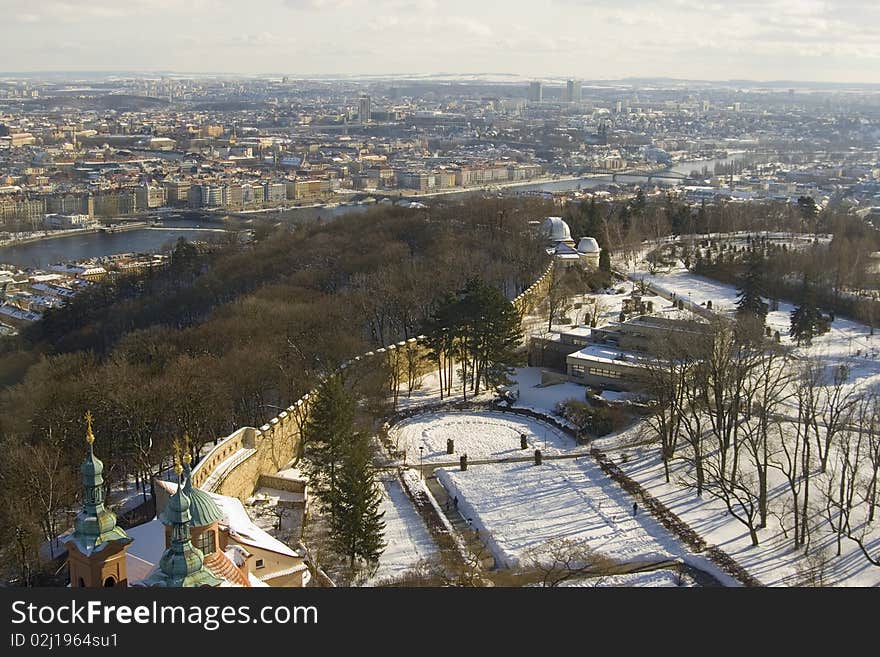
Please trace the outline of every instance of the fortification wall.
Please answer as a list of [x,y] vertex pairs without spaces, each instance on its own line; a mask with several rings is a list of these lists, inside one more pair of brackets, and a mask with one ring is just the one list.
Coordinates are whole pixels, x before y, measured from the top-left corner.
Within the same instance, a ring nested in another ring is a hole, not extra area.
[[[312,390],[258,429],[251,427],[245,427],[237,430],[221,441],[193,467],[193,485],[208,491],[234,497],[244,501],[254,493],[262,474],[273,474],[282,469],[298,454],[302,443],[302,430],[312,402],[320,393],[323,381]],[[366,353],[346,361],[324,380],[353,366],[366,365],[378,358],[390,358],[400,350],[417,348],[425,336],[419,336]]]
[[[282,469],[298,454],[302,443],[301,432],[313,400],[319,395],[323,381],[281,413],[259,428],[245,427],[237,430],[221,441],[193,467],[193,485],[208,491],[235,497],[243,501],[252,495],[262,474],[273,474]],[[367,365],[379,358],[386,359],[394,357],[399,351],[417,348],[426,336],[421,335],[355,357],[344,362],[326,379],[351,367]],[[526,290],[511,302],[522,315],[530,312],[547,292],[553,264],[552,261],[541,276]]]
[[551,262],[540,277],[528,288],[515,298],[512,303],[522,317],[523,316],[533,311],[542,298],[546,296],[554,263],[555,262]]

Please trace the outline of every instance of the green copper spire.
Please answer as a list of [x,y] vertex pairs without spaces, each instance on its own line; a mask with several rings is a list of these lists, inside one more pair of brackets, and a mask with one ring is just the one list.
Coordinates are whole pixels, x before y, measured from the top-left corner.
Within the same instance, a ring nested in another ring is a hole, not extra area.
[[87,425],[86,440],[88,444],[88,452],[81,468],[83,491],[83,507],[75,519],[74,532],[65,539],[65,543],[75,543],[80,552],[87,555],[102,549],[111,542],[118,542],[123,545],[131,542],[125,531],[116,525],[116,515],[104,507],[104,493],[103,464],[94,454],[93,446],[95,439],[92,429],[92,416],[89,411],[85,417]]
[[176,469],[178,476],[178,487],[176,492],[169,500],[160,517],[162,523],[171,526],[171,543],[160,558],[159,567],[144,583],[148,586],[183,587],[217,586],[223,581],[204,567],[204,556],[201,550],[192,545],[190,533],[190,500],[186,494],[182,476],[183,470],[178,459]]

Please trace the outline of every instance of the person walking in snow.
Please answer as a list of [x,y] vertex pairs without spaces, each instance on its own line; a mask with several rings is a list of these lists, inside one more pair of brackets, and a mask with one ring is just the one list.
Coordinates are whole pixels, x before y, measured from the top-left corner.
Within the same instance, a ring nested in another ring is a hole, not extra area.
[[637,502],[634,502],[633,505],[633,516],[635,517],[637,513],[638,507],[638,506]]
[[458,509],[458,498],[456,495],[454,498],[454,505],[455,509]]

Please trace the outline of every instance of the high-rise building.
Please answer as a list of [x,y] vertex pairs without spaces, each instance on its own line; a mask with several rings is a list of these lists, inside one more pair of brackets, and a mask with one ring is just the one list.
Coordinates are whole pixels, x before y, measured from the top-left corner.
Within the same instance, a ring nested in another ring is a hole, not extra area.
[[529,101],[534,102],[542,102],[543,98],[543,85],[541,81],[532,81],[529,86],[529,93],[528,97]]
[[569,102],[580,102],[582,99],[582,86],[580,80],[570,80],[567,81],[566,90],[566,100]]
[[368,95],[364,95],[359,98],[358,113],[358,119],[360,123],[369,123],[371,119],[371,97]]

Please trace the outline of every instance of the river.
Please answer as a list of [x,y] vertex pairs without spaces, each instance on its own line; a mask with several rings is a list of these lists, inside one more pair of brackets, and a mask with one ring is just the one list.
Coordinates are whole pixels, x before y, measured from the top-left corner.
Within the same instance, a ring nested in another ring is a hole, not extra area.
[[[181,237],[191,240],[208,240],[219,233],[193,229],[197,227],[221,229],[223,225],[206,220],[166,219],[167,228],[159,229],[146,228],[111,234],[97,233],[55,238],[16,246],[0,247],[0,262],[26,268],[43,268],[55,262],[68,262],[123,253],[147,253],[158,252]],[[306,207],[288,210],[278,214],[271,212],[254,214],[255,217],[285,221],[309,221],[320,218],[327,220],[350,214],[363,212],[375,206],[371,205],[342,205],[335,207]],[[538,191],[547,192],[560,192],[593,188],[611,183],[611,175],[600,174],[576,179],[545,182],[503,188],[503,192],[509,194]],[[670,171],[687,175],[692,171],[707,168],[711,174],[716,164],[726,164],[744,158],[745,154],[736,154],[726,158],[677,162]],[[619,183],[632,183],[646,180],[646,176],[620,174],[616,177]],[[449,195],[455,199],[486,193],[481,188]],[[651,179],[659,185],[675,185],[676,180]]]
[[[592,189],[612,183],[612,174],[595,174],[571,180],[552,181],[505,188],[505,192],[562,192],[583,189]],[[725,158],[683,161],[673,164],[669,171],[686,175],[690,174],[693,170],[702,171],[705,167],[711,175],[716,165],[723,164],[730,164],[746,157],[746,153],[738,153]],[[628,174],[618,174],[615,182],[623,184],[643,182],[647,180],[648,175]],[[676,179],[652,178],[651,182],[660,186],[672,186],[679,183]]]
[[[24,268],[44,268],[52,263],[77,261],[123,253],[155,253],[172,244],[182,237],[192,241],[208,241],[221,234],[223,224],[204,223],[182,220],[169,223],[168,228],[149,228],[137,229],[110,234],[102,233],[77,234],[0,248],[0,262]],[[197,225],[203,226],[201,230],[196,228]]]

